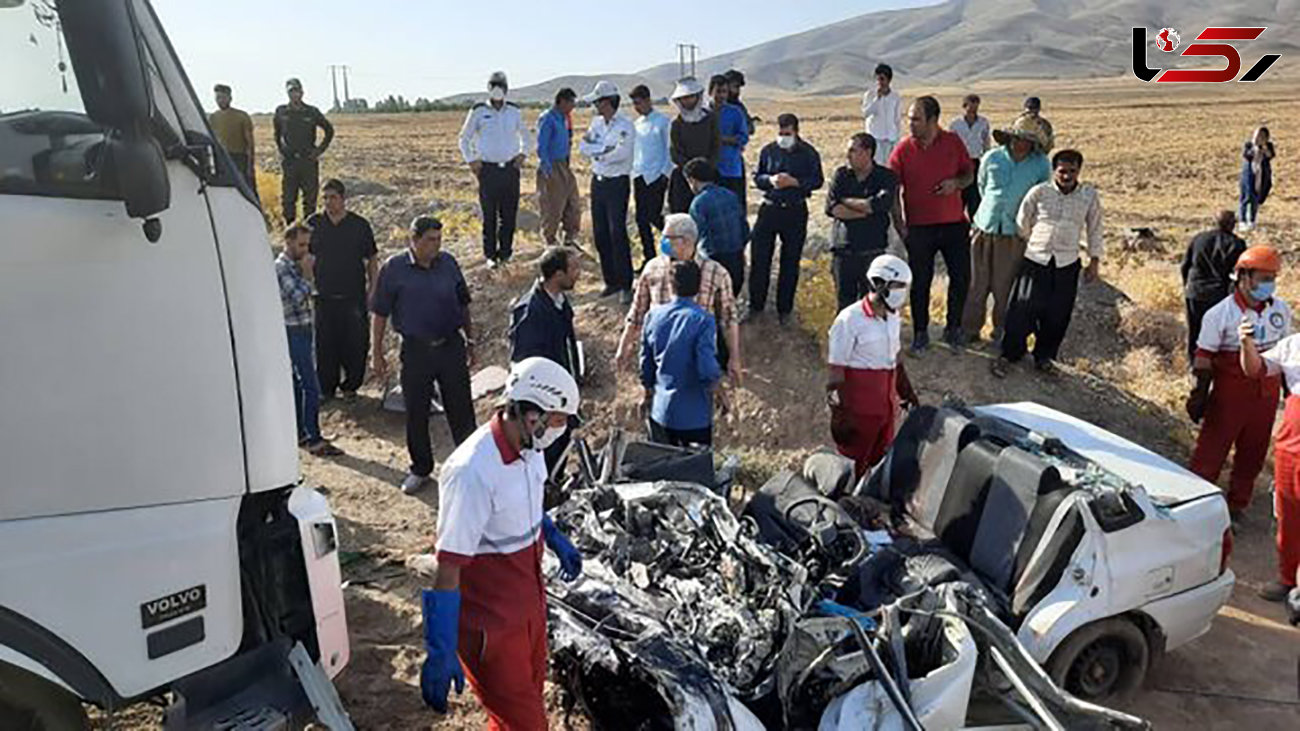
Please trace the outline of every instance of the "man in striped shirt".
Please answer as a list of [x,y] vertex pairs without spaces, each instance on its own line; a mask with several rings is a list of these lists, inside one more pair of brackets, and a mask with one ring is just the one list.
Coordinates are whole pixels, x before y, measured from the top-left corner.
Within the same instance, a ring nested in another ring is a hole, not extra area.
[[1102,211],[1099,194],[1092,185],[1079,183],[1078,176],[1083,163],[1083,155],[1076,150],[1061,150],[1052,157],[1053,180],[1033,187],[1022,201],[1017,219],[1020,236],[1028,241],[1021,268],[1014,284],[1006,317],[1001,356],[992,366],[993,376],[1005,378],[1011,365],[1026,355],[1028,335],[1035,334],[1034,360],[1039,371],[1051,373],[1071,319],[1077,295],[1081,266],[1080,258],[1081,240],[1086,235],[1087,267],[1082,270],[1084,282],[1098,280],[1100,260],[1104,252]]

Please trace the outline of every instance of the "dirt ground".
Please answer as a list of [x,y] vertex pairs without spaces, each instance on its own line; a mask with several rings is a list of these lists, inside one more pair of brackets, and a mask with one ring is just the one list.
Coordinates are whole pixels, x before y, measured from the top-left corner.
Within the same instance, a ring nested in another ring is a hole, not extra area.
[[[1051,379],[1023,370],[1000,382],[988,375],[989,351],[975,349],[959,355],[940,348],[906,363],[924,401],[933,403],[952,393],[972,404],[1035,400],[1098,424],[1182,463],[1195,435],[1178,407],[1187,387],[1177,263],[1189,234],[1204,227],[1218,208],[1235,207],[1240,146],[1255,124],[1268,122],[1278,146],[1274,191],[1251,242],[1272,242],[1296,263],[1300,198],[1291,182],[1300,177],[1294,140],[1300,139],[1300,87],[1263,81],[1250,90],[1165,91],[1130,80],[1047,85],[993,84],[978,87],[995,127],[1008,124],[1025,93],[1037,92],[1056,130],[1058,147],[1078,147],[1087,158],[1082,177],[1101,188],[1106,214],[1108,254],[1101,283],[1085,287],[1063,357],[1064,373]],[[349,711],[361,729],[479,728],[485,720],[469,693],[454,700],[445,718],[423,709],[417,685],[422,652],[418,598],[421,582],[403,566],[409,556],[428,550],[434,541],[436,489],[408,498],[397,489],[407,465],[401,416],[380,411],[378,387],[371,383],[353,403],[331,402],[323,411],[324,428],[347,454],[335,459],[302,458],[305,480],[326,490],[340,521],[353,660],[336,682]],[[415,214],[431,210],[446,221],[445,247],[457,256],[472,285],[481,365],[506,364],[505,332],[509,303],[528,288],[540,250],[531,164],[525,172],[518,255],[508,269],[493,271],[481,264],[474,184],[454,149],[461,114],[337,117],[338,137],[323,162],[323,175],[338,175],[350,184],[354,209],[371,218],[386,254],[404,246],[402,228]],[[1300,727],[1299,632],[1286,626],[1280,606],[1257,600],[1254,589],[1275,575],[1267,475],[1232,556],[1238,587],[1207,635],[1165,658],[1126,709],[1151,719],[1160,728],[1288,730]],[[829,441],[828,415],[822,403],[824,333],[835,313],[823,256],[828,221],[815,213],[795,325],[782,328],[770,317],[741,328],[746,378],[716,436],[720,451],[741,455],[748,487]],[[635,382],[611,366],[623,312],[609,300],[598,300],[599,269],[589,261],[575,298],[579,330],[594,372],[583,394],[588,438],[598,442],[612,425],[634,429]],[[843,158],[844,140],[861,126],[855,98],[752,103],[752,111],[764,119],[747,153],[751,167],[762,144],[774,137],[775,114],[792,108],[803,117],[803,135],[821,150],[828,177]],[[258,120],[265,174],[260,179],[265,201],[275,202],[268,120]],[[1160,240],[1154,251],[1126,250],[1124,232],[1134,226],[1155,227]],[[960,90],[938,88],[946,119],[959,112]],[[437,417],[432,427],[440,460],[451,450],[450,434]],[[1300,295],[1300,278],[1283,275],[1283,294]],[[552,723],[565,722],[551,688]],[[585,111],[577,111],[574,123],[585,126]]]

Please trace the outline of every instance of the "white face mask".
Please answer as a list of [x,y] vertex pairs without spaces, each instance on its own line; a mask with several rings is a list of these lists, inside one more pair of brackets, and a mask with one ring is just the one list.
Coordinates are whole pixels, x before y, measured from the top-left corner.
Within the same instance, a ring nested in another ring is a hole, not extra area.
[[493,101],[503,101],[506,97],[506,90],[498,86],[492,86],[489,91],[489,98]]
[[536,437],[533,442],[534,449],[541,451],[546,450],[562,437],[567,428],[567,424],[559,427],[548,427],[540,437]]
[[890,310],[896,312],[900,310],[907,300],[908,290],[904,288],[902,289],[892,289],[886,292],[883,298],[886,305]]
[[796,137],[793,135],[778,135],[777,142],[782,149],[787,150],[794,148],[796,141]]

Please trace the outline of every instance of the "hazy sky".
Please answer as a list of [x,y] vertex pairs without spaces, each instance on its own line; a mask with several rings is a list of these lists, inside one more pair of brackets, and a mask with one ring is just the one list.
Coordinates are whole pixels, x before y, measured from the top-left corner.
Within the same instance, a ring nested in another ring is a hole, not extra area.
[[206,105],[212,84],[222,80],[234,86],[237,106],[264,112],[283,100],[283,79],[298,75],[305,85],[308,101],[327,108],[332,101],[328,64],[349,64],[351,96],[375,100],[391,93],[432,98],[483,88],[489,72],[500,67],[509,74],[512,86],[522,86],[570,73],[631,72],[676,59],[677,42],[698,44],[704,58],[877,10],[931,4],[935,0],[747,0],[743,2],[706,2],[702,0],[664,0],[596,3],[567,0],[370,0],[361,2],[338,0],[225,0],[217,4],[188,0],[152,0],[194,84]]

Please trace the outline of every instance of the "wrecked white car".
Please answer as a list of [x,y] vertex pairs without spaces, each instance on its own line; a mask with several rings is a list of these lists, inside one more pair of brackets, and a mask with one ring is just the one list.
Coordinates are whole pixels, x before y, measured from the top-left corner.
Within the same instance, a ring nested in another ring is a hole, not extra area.
[[599,460],[580,448],[582,470],[555,515],[588,557],[585,579],[551,586],[553,662],[570,701],[601,728],[961,728],[1008,723],[1050,728],[1141,728],[1144,721],[1085,702],[1123,694],[1139,686],[1153,655],[1191,640],[1205,630],[1234,583],[1222,560],[1228,512],[1217,490],[1161,458],[1102,430],[1035,404],[981,408],[922,408],[908,417],[888,458],[873,474],[855,485],[849,464],[830,454],[812,457],[801,474],[779,473],[735,514],[718,493],[710,456],[611,439]]

